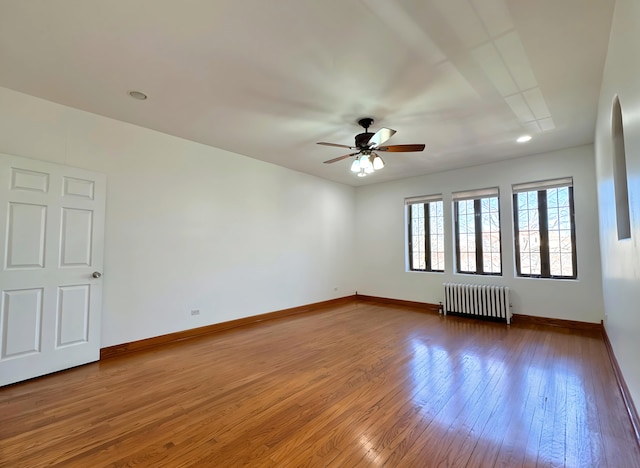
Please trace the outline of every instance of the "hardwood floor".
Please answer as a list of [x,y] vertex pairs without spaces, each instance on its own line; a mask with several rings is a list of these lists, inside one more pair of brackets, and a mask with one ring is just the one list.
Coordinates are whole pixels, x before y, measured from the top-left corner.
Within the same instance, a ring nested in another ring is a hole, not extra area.
[[505,325],[421,312],[409,308],[355,302],[325,311],[275,320],[115,358],[0,389],[0,467],[194,466],[228,467],[241,466],[410,466],[513,467],[517,466],[640,467],[640,455],[600,333],[530,325]]

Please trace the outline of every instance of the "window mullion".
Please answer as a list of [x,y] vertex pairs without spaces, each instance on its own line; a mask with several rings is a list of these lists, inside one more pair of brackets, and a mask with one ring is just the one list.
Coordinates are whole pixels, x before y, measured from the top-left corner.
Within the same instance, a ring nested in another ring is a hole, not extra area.
[[515,252],[516,272],[518,276],[522,276],[521,265],[520,240],[519,231],[519,223],[518,200],[518,194],[514,192],[513,197],[513,212],[514,226],[515,248]]
[[482,230],[481,207],[481,199],[474,199],[474,214],[475,232],[476,254],[476,273],[480,274],[484,273],[483,259],[482,238]]
[[541,190],[536,193],[538,193],[538,217],[540,240],[540,250],[541,272],[541,276],[547,278],[551,276],[550,271],[549,239],[548,229],[547,190]]
[[408,235],[409,257],[409,269],[414,271],[413,258],[413,224],[412,205],[407,205],[408,225]]
[[459,217],[459,203],[457,200],[454,204],[455,231],[456,259],[456,268],[461,272],[460,255],[460,235],[459,228],[460,230]]
[[425,202],[424,207],[424,218],[425,234],[424,238],[425,266],[426,271],[431,271],[432,269],[431,261],[430,242],[430,204]]
[[574,206],[573,189],[573,185],[568,188],[570,209],[571,232],[572,254],[573,278],[577,278],[577,255],[576,238],[576,234],[575,230],[576,228]]

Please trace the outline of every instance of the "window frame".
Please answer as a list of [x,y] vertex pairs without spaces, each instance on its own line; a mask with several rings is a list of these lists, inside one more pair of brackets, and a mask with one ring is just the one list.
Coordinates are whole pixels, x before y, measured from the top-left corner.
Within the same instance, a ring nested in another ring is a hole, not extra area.
[[[503,276],[503,252],[502,245],[503,241],[502,230],[502,222],[500,214],[500,197],[498,188],[488,189],[456,193],[453,194],[455,248],[456,269],[456,273],[483,276]],[[499,243],[500,272],[484,272],[484,262],[482,234],[482,216],[481,199],[496,198],[498,203]],[[473,200],[474,204],[473,215],[474,213],[475,241],[475,248],[476,271],[461,270],[459,207],[459,202]]]
[[[568,280],[578,280],[576,237],[574,191],[572,178],[566,178],[535,183],[514,185],[512,194],[513,212],[514,241],[515,251],[516,277],[545,279]],[[569,206],[569,217],[571,225],[572,265],[573,275],[551,275],[549,242],[547,190],[554,188],[568,188]],[[521,269],[520,241],[518,193],[537,192],[538,206],[538,217],[540,241],[540,274],[523,274]],[[517,188],[531,186],[529,190]]]
[[[432,265],[431,252],[431,229],[430,216],[432,203],[442,203],[442,217],[444,222],[444,203],[441,195],[432,195],[434,196],[409,198],[405,200],[407,223],[407,240],[408,272],[422,272],[445,273],[446,265],[441,269],[434,269]],[[425,268],[423,269],[414,267],[413,260],[413,227],[412,206],[423,205],[424,215],[424,238]],[[444,235],[444,223],[443,224],[443,237]],[[446,254],[445,249],[442,254]]]

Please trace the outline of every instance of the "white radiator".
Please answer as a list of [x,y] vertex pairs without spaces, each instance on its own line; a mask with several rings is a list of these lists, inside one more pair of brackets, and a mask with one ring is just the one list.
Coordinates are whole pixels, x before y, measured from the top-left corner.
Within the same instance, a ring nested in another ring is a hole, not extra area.
[[509,287],[490,285],[480,285],[449,283],[444,283],[445,295],[445,299],[443,311],[445,315],[449,312],[485,317],[505,319],[508,325],[510,324],[511,316],[509,293]]

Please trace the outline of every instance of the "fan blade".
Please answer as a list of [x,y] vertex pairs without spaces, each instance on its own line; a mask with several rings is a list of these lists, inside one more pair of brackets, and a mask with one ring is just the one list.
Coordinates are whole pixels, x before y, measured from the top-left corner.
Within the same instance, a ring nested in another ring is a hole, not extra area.
[[382,128],[374,134],[369,141],[367,145],[371,148],[375,148],[389,139],[396,133],[396,131],[388,128]]
[[325,164],[330,164],[347,158],[356,155],[360,153],[358,152],[354,152],[356,153],[353,153],[341,156],[330,160],[324,161]]
[[317,144],[322,145],[336,147],[346,148],[351,149],[355,149],[355,147],[339,144],[323,142],[317,142]]
[[376,148],[377,151],[396,152],[417,152],[422,151],[426,148],[424,144],[406,144],[402,145],[395,145],[380,147]]

